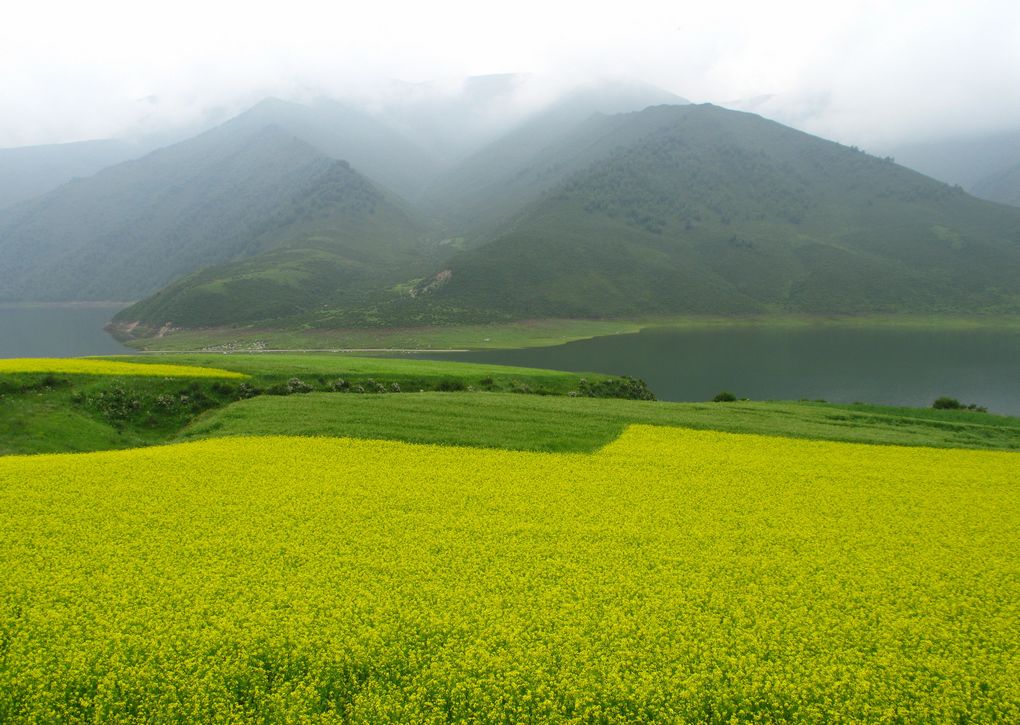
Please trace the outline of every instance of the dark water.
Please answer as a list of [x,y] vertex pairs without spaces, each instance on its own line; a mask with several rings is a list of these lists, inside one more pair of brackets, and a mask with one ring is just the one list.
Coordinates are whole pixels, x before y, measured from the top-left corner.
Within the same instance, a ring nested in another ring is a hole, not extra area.
[[548,348],[446,354],[441,358],[568,370],[626,374],[644,379],[660,399],[679,401],[706,401],[724,389],[755,400],[825,399],[834,402],[863,402],[927,407],[938,396],[946,395],[1005,414],[1020,415],[1020,333],[980,331],[914,331],[832,328],[783,329],[730,328],[711,330],[679,331],[661,330],[599,338]]
[[131,351],[118,343],[102,329],[105,324],[122,306],[98,307],[0,307],[0,358],[23,357],[65,357],[121,353]]

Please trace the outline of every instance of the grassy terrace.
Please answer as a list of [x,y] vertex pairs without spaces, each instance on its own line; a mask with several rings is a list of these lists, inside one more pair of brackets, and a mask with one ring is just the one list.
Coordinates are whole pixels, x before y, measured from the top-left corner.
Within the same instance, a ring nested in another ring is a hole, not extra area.
[[316,393],[285,398],[262,396],[207,413],[181,432],[183,438],[246,435],[298,435],[335,436],[541,451],[593,451],[615,440],[628,424],[636,423],[837,441],[962,448],[1020,449],[1020,419],[971,412],[805,403],[754,402],[729,403],[677,403],[486,393],[338,396],[331,394]]
[[[595,374],[584,377],[570,373],[501,366],[410,360],[394,360],[334,355],[219,355],[126,356],[82,361],[97,374],[67,373],[69,361],[54,360],[49,371],[36,360],[30,372],[0,371],[0,454],[40,453],[128,448],[172,441],[201,414],[259,395],[281,396],[281,400],[297,400],[290,393],[300,390],[346,390],[350,394],[330,393],[338,399],[353,399],[361,391],[384,390],[405,396],[421,390],[514,392],[522,394],[563,395],[589,385],[595,393],[619,379]],[[246,377],[234,379],[198,378],[189,375],[191,368],[226,370]],[[126,364],[158,370],[157,376],[111,374],[108,370],[124,370]],[[166,363],[184,367],[166,369]]]
[[973,412],[791,402],[667,403],[622,398],[641,394],[641,389],[611,376],[439,361],[378,359],[344,355],[274,354],[246,355],[182,354],[115,358],[119,362],[223,369],[248,376],[240,379],[29,373],[0,374],[0,454],[84,451],[133,447],[210,437],[248,435],[340,436],[540,451],[594,451],[615,439],[628,424],[636,423],[840,441],[923,446],[1020,450],[1020,419]]

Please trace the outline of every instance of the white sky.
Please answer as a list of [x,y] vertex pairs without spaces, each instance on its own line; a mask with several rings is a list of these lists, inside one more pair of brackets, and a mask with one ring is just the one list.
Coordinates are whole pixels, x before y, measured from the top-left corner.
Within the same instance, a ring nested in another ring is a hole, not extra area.
[[757,111],[824,136],[870,149],[907,139],[1020,127],[1020,0],[844,0],[716,0],[695,2],[527,0],[500,3],[456,0],[324,2],[309,1],[163,0],[0,0],[0,147],[95,138],[186,124],[214,107],[237,110],[267,94],[289,97],[313,93],[368,96],[387,78],[422,81],[498,72],[530,71],[564,83],[614,75],[643,79],[696,101],[724,102],[770,95]]

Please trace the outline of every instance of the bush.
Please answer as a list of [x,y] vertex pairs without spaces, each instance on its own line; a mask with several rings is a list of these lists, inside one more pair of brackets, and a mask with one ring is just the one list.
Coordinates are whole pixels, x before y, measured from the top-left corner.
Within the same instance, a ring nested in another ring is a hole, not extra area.
[[655,396],[643,380],[629,376],[623,376],[618,378],[611,378],[597,381],[593,383],[584,378],[580,378],[578,394],[585,397],[606,398],[616,398],[655,401]]
[[289,393],[307,393],[312,391],[313,387],[305,383],[298,378],[295,377],[288,380],[286,386]]
[[730,392],[726,391],[722,391],[716,394],[712,400],[712,402],[735,402],[737,399],[735,395]]
[[237,387],[237,396],[242,399],[246,399],[254,397],[260,394],[260,390],[249,383],[243,382]]
[[228,383],[218,381],[211,384],[210,389],[213,393],[219,396],[224,397],[232,396],[234,392],[234,388]]
[[52,374],[48,374],[40,380],[40,385],[45,388],[50,388],[67,387],[71,385],[70,380],[58,377]]
[[932,408],[937,409],[958,410],[964,407],[960,402],[960,401],[954,398],[946,396],[942,396],[933,401]]
[[443,379],[436,384],[435,389],[442,392],[457,392],[466,390],[466,385],[463,380],[457,379]]

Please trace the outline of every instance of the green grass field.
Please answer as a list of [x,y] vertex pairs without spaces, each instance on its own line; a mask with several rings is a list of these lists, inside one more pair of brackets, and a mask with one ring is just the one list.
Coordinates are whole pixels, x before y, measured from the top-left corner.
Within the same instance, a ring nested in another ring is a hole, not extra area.
[[[168,355],[115,356],[103,359],[137,363],[170,363],[181,365],[218,368],[237,372],[261,379],[276,379],[297,376],[311,380],[320,378],[327,379],[346,376],[353,379],[371,378],[385,382],[419,380],[425,382],[447,379],[458,379],[468,384],[490,378],[495,383],[521,382],[538,387],[543,385],[552,392],[565,392],[575,386],[579,375],[566,372],[507,366],[413,359],[376,358],[351,355],[302,353],[242,354],[183,353]],[[613,376],[592,373],[585,376],[591,379],[607,379]]]
[[1020,419],[973,412],[794,402],[669,403],[622,399],[640,391],[610,376],[463,363],[318,354],[178,354],[110,358],[117,361],[141,364],[172,364],[229,370],[248,377],[236,380],[97,375],[0,374],[0,455],[84,451],[137,447],[214,436],[263,435],[345,436],[536,451],[592,451],[612,441],[629,424],[640,423],[838,441],[962,448],[1020,449]]
[[[95,370],[112,369],[150,367],[160,375],[64,374],[69,362],[55,359],[50,373],[40,361],[33,362],[35,372],[0,372],[0,455],[84,451],[134,447],[169,442],[199,415],[260,394],[296,401],[293,390],[345,390],[348,394],[334,393],[336,397],[356,397],[359,392],[383,390],[406,397],[421,391],[482,391],[561,396],[588,386],[593,394],[632,394],[631,388],[619,389],[617,377],[595,374],[587,375],[513,367],[413,360],[379,359],[337,355],[214,355],[208,354],[123,357],[90,360],[84,367]],[[247,377],[234,379],[167,377],[166,363],[210,369],[224,369]],[[288,413],[284,418],[299,423]]]
[[805,403],[676,403],[490,393],[434,393],[354,396],[319,393],[283,398],[265,396],[232,404],[200,417],[180,434],[185,439],[215,436],[272,435],[336,436],[539,451],[594,451],[616,439],[627,425],[635,423],[838,441],[963,448],[1020,450],[1020,419],[978,413]]

